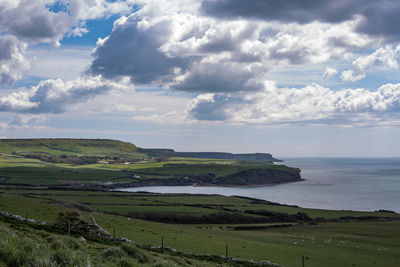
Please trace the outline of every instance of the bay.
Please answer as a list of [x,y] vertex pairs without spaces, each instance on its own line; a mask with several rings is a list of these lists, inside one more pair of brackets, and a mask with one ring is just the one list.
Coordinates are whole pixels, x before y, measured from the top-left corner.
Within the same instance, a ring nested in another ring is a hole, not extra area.
[[311,208],[373,211],[383,209],[400,212],[400,158],[283,158],[285,165],[300,168],[302,177],[304,181],[300,182],[257,187],[208,187],[186,186],[162,186],[127,188],[120,190],[132,192],[142,191],[164,193],[218,194],[228,196],[236,195],[262,199],[275,202]]

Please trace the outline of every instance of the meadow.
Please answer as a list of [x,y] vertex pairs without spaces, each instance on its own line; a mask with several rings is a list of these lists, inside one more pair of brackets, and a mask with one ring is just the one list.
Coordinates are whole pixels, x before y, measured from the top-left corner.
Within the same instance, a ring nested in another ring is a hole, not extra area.
[[[215,159],[175,158],[160,159],[149,157],[139,159],[131,164],[118,163],[112,164],[97,163],[91,164],[76,164],[46,161],[24,157],[12,150],[0,149],[0,211],[40,221],[46,221],[47,226],[41,228],[24,221],[12,221],[0,215],[0,266],[37,265],[37,260],[43,260],[43,266],[109,266],[256,266],[247,260],[255,262],[275,263],[281,266],[301,266],[303,257],[305,266],[400,266],[400,214],[387,211],[366,212],[343,210],[330,210],[312,209],[275,203],[262,200],[236,196],[173,194],[161,194],[141,192],[134,193],[111,190],[89,190],[82,187],[72,188],[70,184],[104,184],[133,181],[155,177],[166,179],[175,175],[212,173],[220,177],[246,169],[261,168],[284,170],[288,167],[267,163],[249,162]],[[89,222],[92,216],[100,226],[117,237],[123,237],[135,242],[132,248],[124,248],[122,243],[97,240],[79,241],[79,235],[67,236],[67,231],[53,230],[60,214],[73,211],[78,212],[81,218]],[[175,249],[162,254],[158,250],[150,247],[160,247],[162,238],[165,246]],[[100,152],[104,150],[82,146],[81,150]],[[227,246],[230,261],[224,261]],[[18,263],[17,258],[22,258],[23,263]],[[247,261],[236,261],[232,259],[244,259]],[[54,150],[54,144],[48,148]],[[62,149],[67,150],[65,143]]]
[[[296,207],[278,205],[271,203],[238,197],[197,195],[105,192],[26,190],[3,187],[0,192],[1,210],[47,222],[52,225],[56,220],[59,211],[77,210],[85,219],[93,215],[98,224],[110,232],[116,231],[116,235],[125,237],[139,244],[159,246],[163,236],[165,245],[182,252],[200,254],[225,255],[225,245],[229,245],[229,256],[257,261],[266,259],[284,266],[299,266],[302,256],[306,257],[306,266],[328,266],[397,266],[399,262],[400,247],[398,241],[400,234],[400,221],[383,219],[389,217],[400,218],[398,214],[379,212],[335,211],[307,209]],[[299,212],[305,212],[312,218],[322,217],[336,219],[345,216],[366,216],[383,217],[382,220],[376,219],[372,221],[340,220],[336,222],[312,223],[281,222],[256,224],[246,224],[246,226],[254,226],[293,225],[290,227],[257,229],[251,230],[233,230],[241,223],[201,224],[164,223],[128,217],[129,212],[158,213],[169,215],[174,214],[199,216],[220,212],[225,209],[236,210],[231,213],[236,214],[242,210],[266,210],[293,214]]]

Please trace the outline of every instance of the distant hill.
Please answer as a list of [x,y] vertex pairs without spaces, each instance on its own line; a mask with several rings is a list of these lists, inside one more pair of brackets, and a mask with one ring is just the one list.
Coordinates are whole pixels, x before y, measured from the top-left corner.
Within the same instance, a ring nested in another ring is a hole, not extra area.
[[215,159],[245,161],[268,162],[279,162],[279,159],[273,158],[271,154],[264,153],[244,154],[236,154],[221,152],[177,152],[172,149],[152,149],[138,148],[132,143],[115,140],[105,139],[76,139],[41,138],[37,139],[0,139],[0,153],[12,154],[29,158],[35,158],[50,162],[60,162],[80,164],[94,163],[100,160],[121,161],[134,161],[140,159],[151,157],[175,157],[192,158]]
[[50,139],[42,138],[40,139],[0,139],[0,153],[9,154],[30,158],[34,158],[50,162],[59,162],[79,164],[95,163],[100,159],[121,160],[125,160],[126,158],[133,159],[143,158],[148,157],[144,154],[138,153],[135,145],[128,142],[124,142],[115,140],[103,139]]
[[138,148],[139,152],[155,157],[163,156],[170,157],[175,157],[198,158],[218,159],[235,160],[246,161],[269,162],[281,162],[281,160],[274,158],[271,154],[265,153],[256,153],[236,154],[221,152],[176,152],[171,149],[148,149]]
[[52,138],[48,139],[44,138],[38,139],[0,139],[0,152],[5,153],[10,153],[19,151],[30,152],[47,152],[56,155],[100,155],[123,154],[136,154],[137,148],[135,145],[128,142],[124,142],[115,140],[103,139],[64,139]]

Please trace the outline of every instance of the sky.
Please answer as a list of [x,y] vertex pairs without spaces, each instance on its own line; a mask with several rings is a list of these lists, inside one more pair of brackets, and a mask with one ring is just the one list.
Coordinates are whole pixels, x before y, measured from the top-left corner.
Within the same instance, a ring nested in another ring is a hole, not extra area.
[[266,152],[278,157],[301,156],[314,157],[400,157],[400,66],[400,0],[248,0],[6,0],[0,0],[0,138],[107,138],[128,141],[145,148],[172,148],[178,151]]

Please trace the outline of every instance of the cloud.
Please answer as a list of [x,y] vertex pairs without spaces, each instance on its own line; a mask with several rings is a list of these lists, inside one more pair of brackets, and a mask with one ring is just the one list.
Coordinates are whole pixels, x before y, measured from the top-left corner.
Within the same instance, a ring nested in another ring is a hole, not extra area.
[[288,123],[312,123],[349,125],[356,124],[365,124],[390,121],[396,118],[400,108],[400,84],[387,84],[380,87],[375,93],[364,89],[346,89],[334,91],[316,84],[312,84],[302,88],[279,88],[272,82],[266,81],[263,90],[255,93],[249,92],[243,92],[239,94],[203,94],[193,99],[188,108],[188,114],[196,120],[223,121],[236,123],[263,124]]
[[171,32],[172,25],[170,21],[163,19],[150,23],[140,19],[134,14],[127,18],[123,17],[116,21],[112,34],[105,39],[99,41],[96,49],[93,54],[95,58],[90,67],[92,73],[100,74],[106,77],[130,76],[134,83],[142,84],[146,84],[154,82],[162,82],[162,80],[171,80],[167,77],[173,75],[177,69],[185,69],[188,63],[187,59],[176,57],[172,58],[158,50]]
[[51,12],[46,6],[46,1],[37,1],[21,0],[11,8],[0,9],[0,25],[2,30],[17,37],[18,39],[33,42],[48,42],[57,41],[73,26],[73,22],[66,12]]
[[65,2],[69,3],[68,8],[70,13],[72,17],[78,18],[80,20],[88,20],[101,18],[108,17],[114,14],[126,14],[131,12],[135,1],[124,0],[126,1],[116,0],[118,1],[98,0],[71,0]]
[[336,69],[329,67],[328,66],[325,70],[324,74],[323,75],[323,79],[326,80],[336,75],[339,72]]
[[41,81],[38,85],[34,86],[28,90],[21,89],[17,92],[15,92],[0,98],[0,111],[4,112],[27,113],[32,113],[36,114],[43,113],[60,113],[65,111],[70,106],[80,102],[84,102],[91,98],[109,91],[113,89],[120,90],[132,88],[126,81],[113,81],[105,80],[100,76],[94,77],[85,77],[65,82],[59,79],[57,80],[47,80]]
[[0,85],[10,85],[21,78],[24,72],[28,70],[30,66],[24,55],[27,47],[25,43],[18,41],[15,37],[8,35],[0,35]]
[[297,65],[308,63],[320,63],[335,59],[348,58],[354,50],[361,50],[379,43],[376,39],[353,32],[359,20],[348,21],[333,25],[319,22],[315,22],[302,25],[296,24],[282,24],[274,22],[239,19],[233,20],[208,17],[199,13],[199,1],[148,1],[138,1],[142,8],[131,15],[122,17],[114,23],[113,31],[109,36],[99,41],[93,55],[94,59],[88,71],[93,74],[100,74],[108,78],[123,76],[129,76],[134,84],[160,86],[164,88],[197,93],[212,92],[254,91],[262,89],[262,82],[269,70],[278,66]]
[[352,69],[343,71],[341,75],[342,80],[347,81],[357,81],[362,79],[366,77],[366,72],[370,71],[375,68],[382,69],[398,69],[398,62],[400,54],[400,44],[395,49],[391,45],[387,45],[378,49],[373,53],[369,55],[359,57],[352,62],[353,67]]
[[353,1],[337,0],[334,2],[326,0],[288,0],[284,1],[274,0],[265,1],[261,0],[254,0],[249,2],[245,2],[238,0],[225,0],[219,1],[207,0],[203,0],[201,6],[201,10],[206,14],[218,17],[233,18],[252,18],[290,22],[294,21],[300,23],[307,23],[315,21],[334,22],[340,22],[351,19],[354,15],[359,13],[358,8],[367,2],[371,3],[373,1],[357,0]]
[[396,38],[400,37],[398,29],[396,26],[400,23],[400,19],[398,15],[400,10],[400,3],[396,0],[354,0],[350,1],[346,0],[337,0],[333,1],[327,0],[287,0],[283,1],[277,0],[270,0],[266,1],[262,0],[243,1],[239,0],[223,0],[219,1],[211,0],[203,0],[201,4],[201,10],[204,14],[218,18],[229,19],[238,19],[242,18],[272,21],[277,21],[285,23],[296,22],[302,24],[310,23],[316,21],[330,23],[338,23],[351,20],[358,16],[363,18],[357,26],[356,31],[375,36],[381,36],[389,38]]
[[199,62],[199,64],[194,65],[186,72],[176,77],[173,83],[170,84],[171,88],[184,91],[203,92],[216,92],[239,91],[254,91],[258,90],[263,86],[255,79],[257,71],[257,66],[254,68],[251,64],[247,64],[232,62]]
[[133,120],[138,121],[144,121],[148,122],[161,123],[166,124],[164,123],[173,124],[187,123],[188,122],[186,114],[184,112],[170,111],[171,112],[161,114],[143,115],[137,115],[133,116]]
[[6,32],[17,37],[19,39],[29,43],[45,42],[54,44],[58,46],[60,41],[65,34],[76,36],[80,36],[88,31],[85,28],[85,21],[89,19],[99,19],[114,14],[125,14],[132,10],[133,5],[130,1],[126,2],[116,1],[110,2],[103,0],[64,0],[60,1],[54,0],[39,0],[33,1],[29,0],[9,1],[0,1],[0,32]]
[[48,119],[47,117],[43,115],[31,114],[16,114],[12,120],[8,123],[9,126],[18,127],[30,127],[34,125],[41,124],[44,122],[48,121]]
[[122,14],[129,13],[133,7],[132,1],[113,1],[111,2],[103,0],[37,0],[33,1],[29,0],[0,0],[0,85],[11,85],[16,81],[22,78],[24,73],[29,69],[30,64],[25,55],[29,45],[40,43],[50,43],[54,46],[60,46],[60,40],[67,36],[81,36],[89,32],[85,27],[86,20],[103,18],[115,14]]

